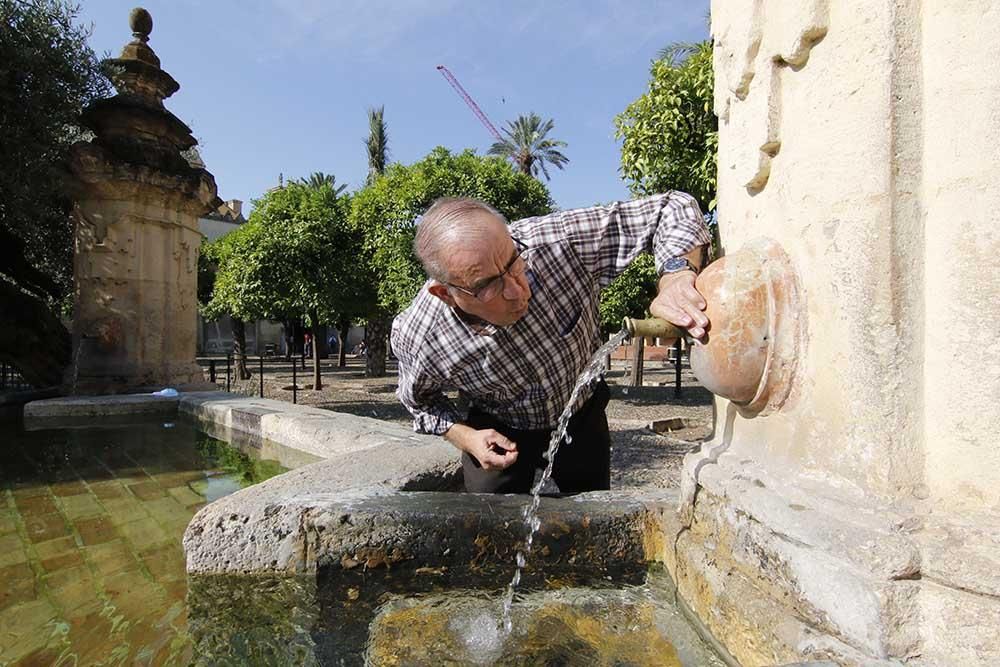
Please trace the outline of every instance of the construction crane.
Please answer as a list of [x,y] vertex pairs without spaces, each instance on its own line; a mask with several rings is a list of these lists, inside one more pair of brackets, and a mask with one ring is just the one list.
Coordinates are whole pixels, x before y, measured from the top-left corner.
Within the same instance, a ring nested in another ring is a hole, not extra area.
[[436,68],[444,77],[487,129],[498,142],[502,142],[503,138],[497,129],[468,93],[464,89],[453,74],[443,65],[438,65]]

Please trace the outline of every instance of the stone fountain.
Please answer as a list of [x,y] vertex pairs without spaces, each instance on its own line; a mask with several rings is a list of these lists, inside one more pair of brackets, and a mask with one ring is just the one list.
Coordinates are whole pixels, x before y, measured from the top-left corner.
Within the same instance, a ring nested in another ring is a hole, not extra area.
[[160,60],[147,43],[153,20],[146,10],[137,7],[129,17],[133,38],[123,49],[120,57],[108,61],[118,95],[96,102],[84,111],[82,120],[95,138],[74,145],[70,166],[75,204],[75,286],[73,336],[74,359],[65,381],[74,394],[120,393],[141,388],[183,387],[202,384],[202,374],[196,362],[197,258],[201,240],[197,219],[212,208],[218,197],[214,177],[203,168],[191,166],[181,153],[197,144],[188,127],[164,107],[163,101],[179,89],[178,83],[160,68]]
[[[993,223],[1000,200],[993,176],[1000,159],[1000,74],[996,73],[1000,11],[987,0],[843,0],[754,0],[744,3],[713,1],[717,114],[720,120],[719,209],[726,259],[699,278],[713,323],[706,344],[692,352],[692,366],[717,397],[715,437],[686,459],[680,498],[603,496],[545,499],[542,529],[547,548],[528,568],[545,586],[581,576],[627,584],[657,562],[666,566],[684,603],[735,662],[757,666],[818,661],[849,665],[974,665],[1000,662],[1000,446],[1000,413],[994,405],[1000,390],[1000,226]],[[519,537],[509,529],[520,513],[510,501],[410,493],[431,488],[383,480],[399,461],[417,461],[433,443],[400,442],[377,466],[366,456],[320,463],[203,509],[185,535],[189,572],[206,583],[209,601],[220,599],[210,577],[255,574],[303,580],[317,598],[307,615],[340,619],[351,605],[364,612],[350,634],[323,627],[302,642],[310,656],[361,648],[374,632],[395,643],[439,622],[435,611],[401,603],[370,623],[386,598],[451,588],[495,590],[502,578],[490,568],[509,561]],[[218,623],[207,603],[201,616],[207,645],[228,646],[244,626]],[[239,407],[261,425],[275,406]],[[611,562],[628,565],[627,572],[610,572]]]
[[[719,191],[720,229],[731,271],[711,288],[744,305],[715,311],[716,338],[740,342],[721,353],[718,340],[692,355],[696,372],[718,392],[715,439],[686,461],[680,513],[663,517],[670,548],[663,554],[681,595],[734,657],[747,666],[827,659],[843,664],[995,664],[1000,658],[1000,446],[1000,413],[994,401],[1000,390],[1000,232],[994,222],[1000,201],[994,178],[1000,156],[998,47],[989,36],[1000,28],[1000,11],[988,0],[893,1],[761,0],[745,3],[712,2],[716,83],[715,108],[720,120]],[[763,248],[777,249],[795,278],[795,294],[775,292],[744,278],[768,263],[743,261]],[[780,318],[781,342],[767,339],[771,314]],[[762,358],[779,362],[762,373]]]

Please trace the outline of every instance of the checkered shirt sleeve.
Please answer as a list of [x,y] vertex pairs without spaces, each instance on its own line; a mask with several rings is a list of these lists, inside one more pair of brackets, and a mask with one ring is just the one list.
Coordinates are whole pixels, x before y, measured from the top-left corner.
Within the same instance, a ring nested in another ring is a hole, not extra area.
[[614,202],[609,205],[569,210],[540,217],[524,219],[512,224],[512,233],[530,246],[534,244],[568,240],[585,267],[598,281],[601,288],[605,287],[644,251],[652,251],[659,271],[667,260],[684,255],[694,248],[710,243],[711,238],[696,199],[687,193],[671,191],[663,194],[625,202]]
[[444,365],[434,363],[436,357],[430,344],[421,344],[443,327],[439,323],[443,304],[426,292],[426,284],[409,309],[393,321],[390,342],[398,362],[398,377],[397,396],[413,417],[413,428],[416,432],[441,435],[461,420],[454,405],[444,392],[450,385],[440,372]]

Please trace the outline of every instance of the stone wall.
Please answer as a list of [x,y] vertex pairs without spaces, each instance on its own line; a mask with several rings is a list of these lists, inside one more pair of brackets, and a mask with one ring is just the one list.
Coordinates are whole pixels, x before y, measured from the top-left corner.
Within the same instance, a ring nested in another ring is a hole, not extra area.
[[719,221],[724,248],[730,253],[761,236],[780,243],[797,271],[803,294],[804,345],[791,394],[780,412],[747,419],[720,399],[714,441],[686,462],[686,489],[672,562],[680,591],[736,657],[748,665],[826,657],[849,665],[899,659],[921,664],[986,664],[1000,659],[1000,611],[996,519],[1000,490],[1000,413],[993,404],[1000,388],[1000,262],[1000,232],[995,222],[1000,194],[993,184],[998,165],[997,43],[989,37],[1000,27],[1000,10],[987,0],[888,1],[767,0],[739,3],[714,1],[716,112],[720,118]]

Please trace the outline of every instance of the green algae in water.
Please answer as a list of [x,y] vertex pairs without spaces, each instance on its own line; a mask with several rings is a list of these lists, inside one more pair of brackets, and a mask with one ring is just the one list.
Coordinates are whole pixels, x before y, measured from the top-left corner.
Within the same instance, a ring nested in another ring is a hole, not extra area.
[[287,471],[288,470],[275,461],[259,459],[251,456],[202,432],[198,432],[196,448],[208,467],[219,469],[235,476],[241,488],[248,487]]

